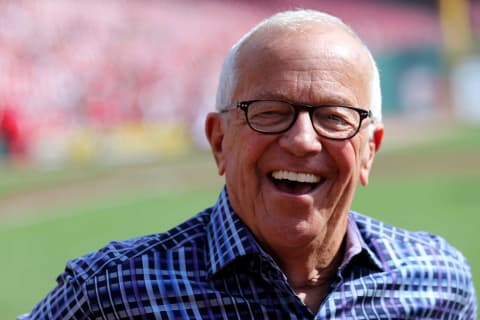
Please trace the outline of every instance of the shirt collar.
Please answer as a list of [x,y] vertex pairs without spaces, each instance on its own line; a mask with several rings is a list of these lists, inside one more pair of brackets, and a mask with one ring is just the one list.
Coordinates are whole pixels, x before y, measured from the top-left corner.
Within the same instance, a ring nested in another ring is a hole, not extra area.
[[383,265],[378,257],[375,253],[366,243],[358,227],[357,223],[355,219],[355,214],[351,212],[349,215],[345,247],[345,252],[343,260],[339,268],[341,271],[345,269],[349,263],[351,263],[354,257],[364,255],[367,257],[367,261],[377,268],[381,271],[385,270],[384,269]]
[[215,205],[212,209],[210,222],[207,226],[207,242],[209,253],[208,270],[208,275],[211,276],[218,272],[236,259],[252,254],[261,255],[263,251],[258,244],[252,234],[244,223],[234,212],[230,205],[226,188],[224,187]]
[[[251,232],[241,219],[234,212],[230,204],[226,187],[224,187],[214,207],[212,208],[211,219],[207,227],[207,244],[209,249],[208,275],[211,276],[224,268],[235,260],[248,255],[264,256],[268,256],[260,246]],[[340,271],[344,270],[352,261],[355,256],[367,256],[367,262],[381,271],[384,270],[383,266],[378,257],[365,242],[356,223],[354,214],[350,212],[348,222],[344,257],[339,268]]]

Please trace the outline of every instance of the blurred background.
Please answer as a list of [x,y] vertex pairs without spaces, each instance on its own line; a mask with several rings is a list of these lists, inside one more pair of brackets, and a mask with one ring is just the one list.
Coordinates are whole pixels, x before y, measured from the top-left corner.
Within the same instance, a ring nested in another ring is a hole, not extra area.
[[51,168],[80,162],[125,163],[152,160],[162,156],[183,153],[192,148],[203,147],[203,116],[213,108],[219,70],[226,52],[239,37],[261,19],[279,10],[299,7],[320,9],[338,16],[355,29],[372,50],[380,68],[386,119],[405,118],[423,123],[467,121],[480,124],[480,61],[478,40],[480,32],[480,1],[459,0],[377,1],[162,1],[62,1],[55,0],[25,1],[1,1],[0,6],[0,157],[5,161]]
[[1,0],[0,5],[0,250],[3,254],[0,270],[0,318],[5,319],[29,310],[53,285],[66,260],[96,249],[107,241],[163,230],[213,203],[221,185],[205,142],[203,124],[206,113],[213,110],[219,72],[225,55],[237,39],[262,19],[280,10],[299,8],[317,9],[340,17],[355,30],[370,48],[380,68],[386,136],[369,188],[360,190],[355,204],[357,209],[406,228],[421,229],[441,234],[464,252],[471,262],[475,278],[480,277],[480,259],[476,254],[480,176],[480,1],[474,0],[315,0],[239,1],[229,0],[133,1]]

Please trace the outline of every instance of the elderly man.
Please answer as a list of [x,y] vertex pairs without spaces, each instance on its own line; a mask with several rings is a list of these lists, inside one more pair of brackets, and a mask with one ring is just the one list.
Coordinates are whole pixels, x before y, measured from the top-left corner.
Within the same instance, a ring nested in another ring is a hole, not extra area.
[[375,153],[382,142],[381,105],[378,71],[368,50],[355,33],[335,17],[314,11],[302,10],[279,13],[258,25],[232,48],[223,67],[217,99],[217,112],[207,115],[206,131],[220,175],[225,175],[226,184],[215,205],[166,233],[113,243],[97,252],[69,262],[65,272],[58,278],[58,286],[24,318],[31,319],[407,319],[476,319],[476,300],[470,270],[464,256],[438,236],[402,230],[349,210],[358,183],[367,184]]

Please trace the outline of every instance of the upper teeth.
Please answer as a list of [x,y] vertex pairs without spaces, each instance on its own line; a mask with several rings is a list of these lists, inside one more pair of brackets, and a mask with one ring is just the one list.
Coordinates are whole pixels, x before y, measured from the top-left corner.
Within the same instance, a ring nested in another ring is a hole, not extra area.
[[284,179],[297,182],[316,183],[320,181],[320,177],[316,175],[309,173],[299,173],[283,170],[277,170],[272,173],[272,177],[276,179]]

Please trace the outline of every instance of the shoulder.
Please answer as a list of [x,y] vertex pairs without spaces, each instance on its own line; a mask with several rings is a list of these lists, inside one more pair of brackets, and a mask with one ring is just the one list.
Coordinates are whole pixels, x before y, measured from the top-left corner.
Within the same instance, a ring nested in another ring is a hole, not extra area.
[[[162,277],[174,277],[179,274],[182,276],[186,273],[177,271],[195,256],[195,261],[201,261],[204,251],[205,227],[208,223],[211,209],[207,209],[183,223],[164,233],[145,236],[123,241],[114,241],[99,250],[72,260],[68,262],[64,272],[57,279],[57,286],[38,304],[34,308],[28,317],[32,319],[43,319],[47,313],[51,319],[67,319],[91,317],[105,318],[104,310],[108,310],[134,318],[135,308],[132,296],[146,300],[150,297],[152,284]],[[118,314],[108,314],[108,318],[119,318]]]
[[442,306],[449,305],[449,315],[456,314],[462,319],[476,319],[477,302],[471,269],[465,256],[456,248],[449,243],[441,236],[426,232],[414,232],[392,226],[372,218],[356,213],[351,213],[351,217],[355,221],[366,247],[381,261],[383,272],[378,274],[382,281],[389,290],[396,290],[396,294],[403,299],[411,299],[414,291],[418,303],[425,307],[428,313],[436,308],[431,306]]
[[388,269],[411,266],[437,266],[439,270],[448,270],[458,272],[470,273],[470,268],[464,255],[444,238],[438,235],[427,232],[419,231],[411,231],[396,227],[367,216],[353,212],[351,215],[358,227],[362,237],[368,247],[377,254],[382,262]]
[[148,235],[121,241],[113,241],[109,243],[104,247],[98,250],[78,258],[70,260],[67,264],[65,273],[74,278],[80,282],[85,282],[98,275],[107,273],[111,270],[116,270],[119,268],[124,268],[134,261],[140,259],[150,259],[154,256],[160,257],[165,256],[171,256],[173,252],[181,250],[196,250],[204,243],[203,238],[205,235],[205,226],[208,222],[210,209],[206,210],[175,227],[163,233]]

